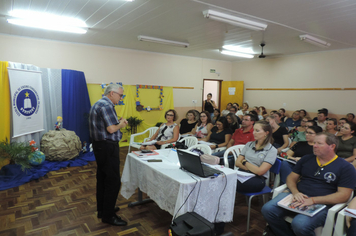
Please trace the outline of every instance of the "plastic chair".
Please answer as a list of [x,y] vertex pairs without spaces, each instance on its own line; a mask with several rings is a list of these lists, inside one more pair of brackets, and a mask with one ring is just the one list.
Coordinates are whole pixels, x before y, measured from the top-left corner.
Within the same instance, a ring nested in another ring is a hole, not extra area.
[[193,146],[198,144],[198,139],[196,137],[192,136],[188,136],[188,137],[183,138],[180,140],[178,141],[183,142],[184,142],[187,147],[189,148]]
[[188,147],[188,151],[191,151],[193,149],[198,149],[200,150],[205,154],[211,155],[212,151],[210,147],[208,145],[204,144],[198,144],[193,146],[192,145],[189,149]]
[[338,214],[334,230],[334,232],[333,236],[345,236],[346,234],[347,228],[346,230],[346,225],[345,216],[346,218],[345,212],[345,208],[338,213]]
[[[228,158],[229,153],[232,153],[234,158],[234,164],[236,161],[236,160],[240,154],[240,153],[244,147],[246,145],[236,145],[234,146],[233,146],[227,149],[224,154],[224,163],[225,167],[229,167],[229,163]],[[233,165],[235,166],[235,164]]]
[[143,140],[143,142],[145,142],[149,140],[157,131],[160,128],[158,127],[151,127],[146,130],[140,133],[132,134],[130,139],[130,143],[128,151],[129,154],[132,146],[133,147],[139,149],[140,147],[140,145],[136,143],[135,144],[134,138],[135,140],[135,137],[145,134],[148,132],[149,133],[148,137]]
[[[279,184],[280,180],[279,175],[281,165],[281,161],[278,159],[277,158],[275,162],[273,165],[270,169],[270,176],[272,172],[274,174],[275,174],[273,189],[272,189],[268,186],[267,186],[269,182],[269,179],[266,180],[266,185],[260,192],[250,193],[241,192],[237,191],[237,192],[246,196],[247,197],[249,197],[248,204],[248,209],[247,224],[247,228],[246,232],[250,231],[249,230],[250,218],[251,202],[253,197],[255,196],[264,195],[270,193],[271,193],[276,189]],[[264,198],[264,202],[265,204],[265,200]]]
[[[336,204],[328,210],[328,212],[326,220],[324,226],[319,227],[314,230],[316,236],[332,236],[333,234],[334,227],[335,223],[336,214],[348,204],[351,200],[353,196],[353,192],[348,201],[345,203]],[[285,184],[280,186],[274,190],[272,198],[276,197],[277,195],[287,189],[287,185]],[[294,217],[288,216],[284,219],[289,223],[291,223]],[[335,233],[337,232],[336,227],[335,229]],[[335,234],[337,235],[339,235],[340,234]]]
[[289,148],[292,141],[291,138],[288,138],[288,142],[289,142],[287,147],[281,150],[281,152],[286,152],[291,148]]

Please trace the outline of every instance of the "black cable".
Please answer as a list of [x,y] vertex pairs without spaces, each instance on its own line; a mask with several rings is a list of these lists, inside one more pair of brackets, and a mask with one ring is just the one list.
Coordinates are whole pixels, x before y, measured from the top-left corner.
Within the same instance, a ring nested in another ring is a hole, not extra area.
[[[199,180],[200,183],[197,196],[196,199],[196,201],[192,211],[194,212],[196,206],[199,198],[200,190],[202,182],[200,178],[199,177],[200,182]],[[194,179],[195,179],[192,175],[191,177]]]
[[227,177],[223,171],[222,174],[225,178],[226,182],[225,180],[225,185],[223,190],[221,194],[220,195],[218,203],[218,207],[217,212],[215,216],[214,222],[216,223],[216,219],[219,211],[219,209],[221,198],[226,188],[227,184]]
[[193,188],[190,192],[187,197],[183,203],[177,211],[172,220],[172,224],[175,219],[177,215],[180,210],[185,204],[190,196],[194,190],[198,182],[198,180],[197,180],[190,175],[187,173],[189,172],[186,172],[188,175],[193,178],[196,182]]

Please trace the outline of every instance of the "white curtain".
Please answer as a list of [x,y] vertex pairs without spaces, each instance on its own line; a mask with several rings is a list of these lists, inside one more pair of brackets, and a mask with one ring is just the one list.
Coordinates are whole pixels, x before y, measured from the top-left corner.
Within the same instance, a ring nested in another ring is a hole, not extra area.
[[53,130],[58,116],[62,116],[62,102],[61,69],[54,69],[42,68],[32,65],[13,62],[9,62],[9,67],[12,68],[27,70],[40,71],[42,72],[42,85],[43,89],[44,111],[43,113],[44,117],[44,127],[45,131],[39,132],[34,133],[14,138],[11,138],[11,142],[27,142],[31,140],[35,141],[38,148],[40,149],[40,142],[42,135],[52,129]]

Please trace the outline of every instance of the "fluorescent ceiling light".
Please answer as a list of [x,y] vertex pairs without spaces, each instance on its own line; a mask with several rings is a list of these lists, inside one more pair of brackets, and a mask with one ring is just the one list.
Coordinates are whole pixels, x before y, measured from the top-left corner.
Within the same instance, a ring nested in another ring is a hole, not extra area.
[[182,47],[187,48],[189,45],[189,43],[182,42],[169,40],[157,38],[147,36],[139,35],[138,38],[139,41],[143,41],[148,42],[159,43],[174,46]]
[[39,12],[18,10],[14,10],[9,12],[10,16],[15,17],[13,18],[7,19],[7,22],[13,24],[30,27],[39,28],[50,30],[66,32],[84,34],[87,32],[87,26],[84,21],[75,18],[67,17],[60,16],[46,13]]
[[300,40],[304,41],[317,46],[322,47],[330,47],[331,45],[331,44],[325,41],[321,40],[317,38],[306,34],[307,35],[300,35]]
[[255,52],[250,48],[246,48],[238,46],[226,45],[224,45],[223,48],[227,50],[239,52],[244,53],[250,54],[254,54]]
[[223,54],[233,56],[247,58],[253,58],[254,56],[255,55],[249,54],[248,54],[236,52],[225,50],[220,50],[221,54]]
[[202,12],[205,18],[209,18],[214,20],[219,21],[233,25],[254,30],[264,30],[267,28],[267,24],[257,22],[238,17],[219,12],[212,10],[207,10]]

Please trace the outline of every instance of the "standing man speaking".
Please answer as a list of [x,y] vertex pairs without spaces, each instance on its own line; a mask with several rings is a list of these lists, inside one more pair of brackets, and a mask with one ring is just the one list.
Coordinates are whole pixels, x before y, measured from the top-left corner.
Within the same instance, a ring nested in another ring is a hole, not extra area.
[[122,99],[124,90],[123,87],[117,84],[111,84],[106,87],[103,98],[96,102],[91,108],[89,116],[89,123],[90,135],[93,145],[93,149],[97,164],[97,194],[96,192],[97,204],[98,218],[102,218],[102,222],[117,226],[124,226],[128,223],[114,213],[120,209],[114,207],[115,206],[121,184],[120,173],[119,145],[118,143],[122,137],[120,129],[125,127],[128,123],[126,119],[118,119],[115,109],[115,105]]

